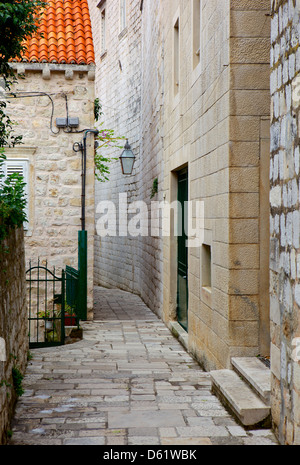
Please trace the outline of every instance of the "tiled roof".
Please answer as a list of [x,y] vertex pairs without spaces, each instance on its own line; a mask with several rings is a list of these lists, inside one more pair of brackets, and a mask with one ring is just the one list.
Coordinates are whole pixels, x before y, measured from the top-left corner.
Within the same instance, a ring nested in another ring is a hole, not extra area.
[[47,0],[47,6],[43,13],[39,30],[43,37],[35,36],[24,43],[27,49],[23,57],[23,61],[33,63],[45,63],[88,64],[93,64],[95,60],[91,24],[88,4],[87,0]]

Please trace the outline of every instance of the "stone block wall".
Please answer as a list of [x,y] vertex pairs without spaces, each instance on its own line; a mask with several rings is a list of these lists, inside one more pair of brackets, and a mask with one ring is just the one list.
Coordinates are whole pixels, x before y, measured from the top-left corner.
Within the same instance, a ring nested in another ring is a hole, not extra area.
[[13,385],[12,370],[16,367],[23,376],[27,364],[28,348],[28,335],[25,268],[25,258],[23,228],[15,230],[11,230],[7,239],[0,244],[0,358],[0,444],[6,444],[6,434],[10,427],[10,423],[16,399],[16,394]]
[[[140,41],[140,17],[139,2],[135,0],[127,2],[127,23],[125,28],[121,30],[120,19],[120,1],[116,0],[101,3],[105,7],[106,35],[105,51],[101,46],[101,11],[96,0],[91,0],[89,4],[95,48],[96,64],[95,93],[101,102],[103,115],[97,126],[114,130],[116,136],[123,136],[127,138],[137,158],[134,170],[134,176],[128,177],[122,176],[119,159],[122,149],[107,149],[104,153],[117,159],[110,164],[110,170],[109,181],[102,183],[96,182],[96,192],[95,196],[96,210],[96,227],[100,216],[97,212],[99,203],[103,201],[112,201],[118,212],[119,206],[119,194],[127,195],[128,204],[138,199],[138,181],[135,175],[138,171],[139,164],[140,106],[141,95],[140,90],[141,83],[140,68],[141,46]],[[124,238],[117,229],[117,237],[102,237],[96,234],[95,241],[95,282],[108,287],[115,286],[125,290],[137,292],[139,280],[138,267],[138,239],[130,237],[124,231]],[[119,145],[125,145],[125,140]]]
[[272,99],[270,181],[271,185],[270,198],[271,211],[270,244],[270,296],[271,342],[272,400],[272,416],[275,429],[282,444],[300,444],[300,369],[299,346],[300,327],[299,323],[300,311],[300,278],[299,265],[300,261],[299,238],[299,166],[300,52],[299,44],[300,32],[300,7],[299,2],[285,0],[281,1],[273,0],[272,5],[271,46],[271,91]]
[[[9,99],[8,110],[16,123],[15,132],[23,135],[23,144],[6,150],[7,158],[27,159],[29,174],[28,197],[29,221],[25,235],[26,267],[32,259],[32,264],[36,264],[38,259],[44,266],[47,260],[50,271],[55,267],[58,274],[68,265],[78,268],[78,232],[81,228],[81,153],[73,150],[73,143],[82,142],[84,134],[82,130],[94,128],[94,66],[33,64],[20,63],[15,65],[18,73],[25,77],[19,79],[14,88],[17,98]],[[88,306],[89,318],[92,318],[93,298],[94,228],[94,135],[87,135],[86,215],[86,229],[88,233]],[[79,127],[69,132],[65,129],[57,129],[56,118],[66,118],[68,113],[69,117],[79,117]]]
[[[164,79],[164,32],[161,26],[161,18],[163,5],[159,0],[143,1],[141,14],[142,18],[141,40],[142,48],[142,54],[141,71],[142,75],[141,94],[140,150],[140,162],[139,185],[140,197],[146,203],[149,214],[149,236],[141,238],[140,261],[140,290],[144,300],[151,309],[161,316],[163,303],[163,265],[162,212],[157,205],[164,200],[164,189],[163,138],[164,134],[163,129]],[[151,199],[151,192],[155,178],[157,181],[157,193]],[[151,210],[154,214],[151,219]]]
[[230,90],[229,99],[230,111],[229,136],[230,140],[229,153],[229,197],[230,209],[229,214],[228,267],[230,271],[229,292],[229,342],[231,356],[255,355],[270,356],[269,303],[268,293],[269,289],[269,171],[270,95],[269,73],[270,5],[268,0],[258,2],[230,1]]
[[[229,368],[231,356],[255,356],[261,353],[269,355],[268,304],[268,189],[268,153],[270,100],[269,91],[269,38],[270,24],[268,0],[258,2],[240,1],[220,1],[182,2],[172,0],[164,2],[162,21],[165,35],[164,52],[165,56],[164,79],[165,96],[164,103],[164,189],[169,202],[176,200],[176,171],[187,165],[189,172],[189,201],[204,200],[204,244],[211,249],[211,289],[203,285],[203,277],[207,271],[201,247],[190,248],[188,253],[189,273],[189,348],[207,369]],[[177,275],[176,240],[164,240],[164,315],[166,320],[176,320]],[[196,64],[192,38],[197,2],[201,8],[201,34],[198,64]],[[174,36],[177,19],[179,24],[179,89],[174,93]]]
[[[160,234],[151,238],[150,225],[150,199],[153,182],[157,177],[160,192],[153,200],[162,200],[162,143],[160,127],[162,91],[162,72],[161,68],[162,56],[160,31],[158,25],[160,2],[145,2],[141,11],[141,0],[127,0],[126,27],[121,29],[120,20],[120,1],[114,0],[100,3],[93,0],[89,0],[97,65],[95,82],[96,94],[102,105],[103,115],[99,123],[104,123],[100,127],[113,129],[116,135],[127,137],[136,157],[133,175],[129,177],[122,176],[119,158],[122,150],[107,150],[107,154],[118,159],[111,164],[109,181],[102,183],[96,183],[96,228],[101,215],[97,209],[102,201],[111,201],[116,208],[118,222],[119,220],[119,194],[125,196],[129,208],[134,202],[144,201],[149,214],[149,234],[134,237],[118,227],[116,237],[95,237],[95,283],[109,287],[116,287],[139,294],[154,312],[160,313],[162,305],[162,246]],[[105,9],[106,33],[106,48],[102,51],[101,30],[101,16]],[[128,217],[128,222],[140,211],[134,210]],[[149,22],[150,15],[154,22]]]
[[[229,37],[230,17],[229,2],[202,1],[202,20],[200,25],[201,35],[198,65],[194,65],[194,52],[192,39],[193,23],[193,2],[170,1],[164,2],[163,22],[165,33],[165,71],[164,148],[165,177],[164,186],[168,201],[173,202],[177,197],[177,170],[184,166],[188,166],[189,184],[189,201],[204,200],[205,207],[204,242],[211,246],[213,263],[212,270],[212,289],[202,288],[201,247],[190,248],[188,252],[188,288],[189,348],[207,369],[226,365],[228,354],[228,344],[226,332],[227,322],[228,301],[227,278],[217,271],[226,272],[226,266],[218,267],[217,257],[225,257],[227,249],[217,256],[217,247],[227,242],[226,228],[220,238],[214,238],[221,228],[214,225],[222,221],[228,224],[229,209],[228,198],[229,174],[229,67]],[[164,246],[164,278],[165,282],[164,313],[166,320],[176,320],[177,292],[177,241],[165,237]],[[174,43],[175,25],[178,19],[179,25],[179,81],[178,92],[174,93]]]

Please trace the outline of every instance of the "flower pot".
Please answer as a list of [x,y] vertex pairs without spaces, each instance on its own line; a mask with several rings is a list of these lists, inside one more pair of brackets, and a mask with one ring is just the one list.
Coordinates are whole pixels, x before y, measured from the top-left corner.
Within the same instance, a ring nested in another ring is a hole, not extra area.
[[65,326],[76,326],[77,324],[76,317],[73,316],[66,313],[65,316]]
[[53,328],[53,320],[45,320],[45,329],[48,330],[52,330]]

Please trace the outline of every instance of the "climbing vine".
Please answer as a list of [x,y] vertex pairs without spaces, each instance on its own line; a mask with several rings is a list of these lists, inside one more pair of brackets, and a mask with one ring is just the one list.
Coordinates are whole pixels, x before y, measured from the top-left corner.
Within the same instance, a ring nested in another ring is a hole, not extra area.
[[[120,145],[120,141],[126,138],[122,136],[116,136],[113,129],[106,129],[102,128],[103,122],[98,126],[99,133],[96,139],[98,143],[95,153],[95,176],[98,181],[103,182],[107,181],[110,170],[108,164],[118,159],[104,154],[102,150],[107,148],[112,149],[116,148],[121,149],[124,147]],[[95,121],[98,122],[101,115],[103,115],[102,106],[99,99],[95,99],[94,105],[94,109]]]
[[95,157],[95,175],[98,181],[103,182],[107,181],[109,179],[108,176],[110,174],[110,170],[108,164],[118,159],[117,158],[106,155],[103,154],[102,149],[107,148],[116,148],[121,149],[124,147],[118,142],[125,139],[125,137],[119,137],[115,136],[114,130],[110,129],[101,129],[97,138],[99,144],[96,150]]

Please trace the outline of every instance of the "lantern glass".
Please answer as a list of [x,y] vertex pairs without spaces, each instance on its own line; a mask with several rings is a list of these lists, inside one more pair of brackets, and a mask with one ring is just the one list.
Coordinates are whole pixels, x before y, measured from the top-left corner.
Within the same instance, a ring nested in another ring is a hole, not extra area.
[[130,146],[127,141],[126,146],[125,144],[124,150],[120,158],[121,165],[122,169],[122,173],[125,175],[131,175],[132,173],[135,160],[135,157],[132,151]]

